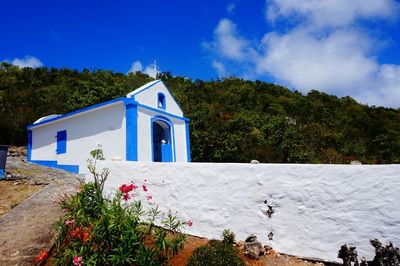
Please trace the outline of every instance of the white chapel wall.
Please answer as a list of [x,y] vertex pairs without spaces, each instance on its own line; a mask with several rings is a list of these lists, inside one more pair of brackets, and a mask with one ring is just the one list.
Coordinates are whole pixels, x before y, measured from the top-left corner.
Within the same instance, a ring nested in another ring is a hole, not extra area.
[[140,103],[153,108],[158,109],[157,104],[157,92],[161,92],[165,95],[166,99],[166,109],[159,109],[161,110],[179,116],[183,116],[183,113],[178,105],[175,101],[170,93],[163,84],[162,82],[157,83],[151,87],[135,95],[135,101],[136,101]]
[[[58,164],[75,165],[80,165],[80,171],[86,168],[86,160],[88,159],[90,151],[96,148],[97,144],[101,144],[105,157],[109,159],[113,157],[121,157],[124,161],[126,157],[126,147],[125,110],[125,106],[121,101],[117,103],[94,109],[76,116],[57,122],[45,124],[36,128],[32,128],[32,160],[53,160],[58,162]],[[67,153],[56,155],[56,137],[57,131],[67,130]]]

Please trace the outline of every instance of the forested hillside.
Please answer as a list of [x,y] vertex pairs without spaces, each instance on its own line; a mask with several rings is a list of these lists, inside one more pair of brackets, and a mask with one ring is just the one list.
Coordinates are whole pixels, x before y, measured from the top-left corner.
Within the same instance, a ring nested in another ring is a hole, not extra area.
[[[312,91],[306,95],[272,84],[259,81],[250,81],[234,78],[212,81],[191,80],[183,77],[175,77],[167,72],[159,75],[181,105],[187,117],[191,118],[191,129],[192,161],[223,162],[249,162],[254,158],[261,162],[318,163],[347,163],[352,160],[358,160],[364,163],[400,163],[400,110],[362,105],[349,97],[340,98],[316,91]],[[0,144],[26,145],[26,126],[41,117],[50,114],[61,114],[119,97],[152,80],[146,75],[138,72],[127,75],[110,71],[96,70],[96,71],[47,68],[20,68],[3,62],[0,66]]]

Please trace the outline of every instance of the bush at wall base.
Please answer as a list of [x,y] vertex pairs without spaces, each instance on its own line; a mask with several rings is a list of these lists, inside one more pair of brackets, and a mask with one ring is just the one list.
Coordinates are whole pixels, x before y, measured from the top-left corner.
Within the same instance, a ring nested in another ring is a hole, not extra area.
[[210,240],[209,243],[194,250],[193,254],[191,256],[188,261],[187,266],[244,266],[246,265],[239,255],[238,250],[231,245],[221,241],[215,240]]

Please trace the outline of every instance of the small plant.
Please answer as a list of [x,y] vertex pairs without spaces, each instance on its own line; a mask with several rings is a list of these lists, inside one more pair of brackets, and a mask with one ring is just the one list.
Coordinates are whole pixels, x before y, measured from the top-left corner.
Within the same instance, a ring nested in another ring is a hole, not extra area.
[[347,246],[346,244],[344,245],[342,245],[340,250],[338,252],[338,258],[341,258],[343,261],[343,266],[352,266],[352,265],[356,266],[360,265],[358,263],[356,247],[351,246]]
[[238,250],[231,245],[221,241],[215,240],[210,240],[209,243],[194,250],[186,266],[244,266],[246,265],[240,256]]
[[229,229],[224,229],[222,235],[223,242],[231,245],[235,243],[235,234]]

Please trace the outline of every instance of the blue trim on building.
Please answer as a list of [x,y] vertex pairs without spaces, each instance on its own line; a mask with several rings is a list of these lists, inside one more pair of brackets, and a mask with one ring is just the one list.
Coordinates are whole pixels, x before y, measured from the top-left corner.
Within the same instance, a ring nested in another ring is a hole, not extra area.
[[187,161],[190,162],[191,162],[191,155],[190,140],[189,123],[190,122],[185,121],[186,133],[186,140],[187,156]]
[[175,136],[174,131],[173,123],[167,118],[162,116],[157,115],[153,117],[152,117],[150,121],[151,131],[151,150],[152,160],[154,163],[154,152],[153,133],[153,122],[157,121],[161,121],[168,124],[168,125],[170,129],[170,137],[172,141],[171,145],[172,145],[173,156],[172,161],[172,162],[176,162]]
[[79,173],[79,165],[59,165],[57,161],[47,160],[32,160],[29,162],[33,163],[49,167],[54,168],[61,169],[70,172],[75,173]]
[[166,116],[168,116],[172,118],[179,119],[185,121],[191,121],[188,118],[179,116],[166,112],[159,109],[156,109],[143,104],[137,103],[137,106],[142,108],[146,109],[162,114]]
[[133,98],[132,100],[128,101],[130,100],[125,101],[126,115],[126,160],[129,161],[137,161],[138,159],[137,142],[137,130],[138,132],[137,125],[137,105],[134,101]]
[[28,138],[27,153],[27,161],[29,162],[31,161],[32,149],[32,130],[28,129]]
[[85,112],[94,109],[108,105],[121,101],[124,102],[126,98],[117,98],[112,100],[98,104],[94,105],[81,109],[75,111],[47,120],[34,124],[28,125],[27,127],[28,129],[41,125],[55,121],[79,114],[83,112]]
[[2,179],[3,178],[5,173],[3,169],[0,169],[0,179]]

